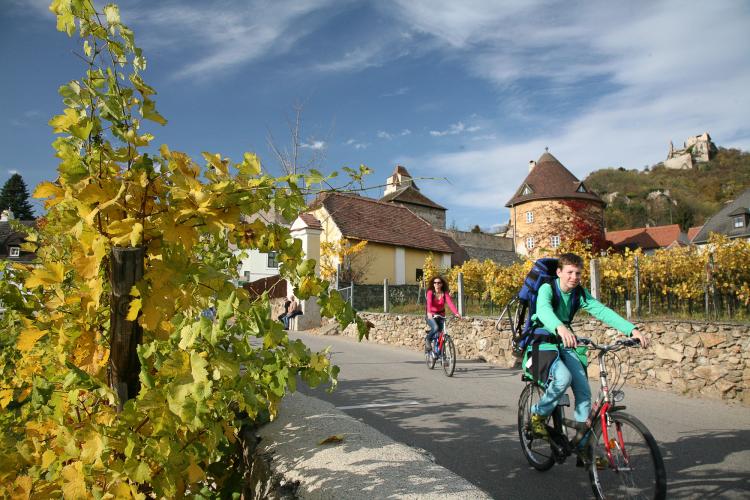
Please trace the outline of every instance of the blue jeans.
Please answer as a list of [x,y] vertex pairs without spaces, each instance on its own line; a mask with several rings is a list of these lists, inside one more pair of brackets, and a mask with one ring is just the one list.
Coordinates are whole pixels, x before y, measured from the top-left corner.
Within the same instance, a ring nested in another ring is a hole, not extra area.
[[441,317],[434,317],[432,318],[427,318],[426,320],[428,325],[431,329],[429,333],[426,335],[425,342],[426,346],[430,342],[435,340],[437,334],[443,329],[445,319]]
[[553,364],[550,370],[548,386],[545,392],[538,402],[532,406],[532,413],[545,416],[552,413],[560,397],[564,394],[568,387],[572,386],[575,402],[574,419],[579,422],[584,422],[588,417],[591,406],[591,392],[584,368],[574,349],[560,348],[560,356]]

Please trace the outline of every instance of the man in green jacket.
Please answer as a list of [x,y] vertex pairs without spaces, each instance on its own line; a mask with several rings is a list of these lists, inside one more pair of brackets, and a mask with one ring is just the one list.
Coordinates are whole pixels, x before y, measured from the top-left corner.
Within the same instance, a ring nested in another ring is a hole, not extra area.
[[[575,400],[574,419],[583,423],[588,417],[591,406],[591,393],[584,367],[585,357],[585,348],[576,351],[577,340],[570,328],[561,318],[572,318],[571,311],[574,293],[580,294],[580,307],[596,318],[625,334],[640,340],[642,349],[648,346],[648,339],[632,324],[591,296],[589,292],[580,286],[583,261],[578,255],[568,253],[559,256],[557,272],[558,278],[552,283],[545,283],[539,288],[536,313],[532,318],[545,330],[550,333],[549,342],[544,342],[538,346],[539,351],[549,354],[554,350],[557,354],[550,366],[545,393],[536,404],[532,406],[532,431],[539,437],[549,437],[545,424],[547,418],[552,412],[561,397],[571,385]],[[532,346],[528,346],[523,367],[528,368],[531,357]],[[557,287],[559,300],[553,308],[553,291],[552,286]]]

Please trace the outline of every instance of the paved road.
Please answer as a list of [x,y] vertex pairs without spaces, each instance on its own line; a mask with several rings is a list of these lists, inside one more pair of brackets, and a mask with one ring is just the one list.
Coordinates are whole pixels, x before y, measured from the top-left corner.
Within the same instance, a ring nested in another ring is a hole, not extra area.
[[[571,460],[542,474],[527,466],[518,443],[516,427],[518,395],[523,387],[518,370],[504,369],[479,362],[459,361],[454,378],[445,378],[439,365],[429,372],[420,353],[397,347],[358,342],[346,337],[321,337],[295,333],[316,351],[330,345],[334,362],[341,367],[338,389],[333,393],[303,388],[304,393],[326,400],[397,441],[427,450],[435,456],[437,462],[475,484],[497,498],[535,498],[578,499],[591,497],[587,475]],[[669,488],[668,498],[750,498],[750,410],[746,407],[705,400],[690,399],[667,393],[626,388],[626,402],[629,412],[639,417],[650,429],[660,444],[667,469]]]

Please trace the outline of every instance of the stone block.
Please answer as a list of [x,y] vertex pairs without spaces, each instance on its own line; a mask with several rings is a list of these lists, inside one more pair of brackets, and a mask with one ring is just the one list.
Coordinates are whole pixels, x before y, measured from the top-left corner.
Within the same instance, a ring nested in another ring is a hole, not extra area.
[[686,360],[693,360],[695,357],[697,351],[694,347],[686,346],[683,350],[683,356],[684,354]]
[[671,384],[672,382],[672,377],[668,369],[667,369],[660,368],[655,370],[655,374],[657,379],[662,382],[666,384]]
[[735,384],[729,381],[725,380],[721,379],[723,380],[719,380],[715,383],[715,387],[722,393],[725,393],[734,388]]
[[683,354],[677,350],[673,348],[664,346],[660,344],[654,344],[654,353],[657,358],[679,362],[683,359]]
[[695,375],[700,379],[704,379],[707,383],[712,384],[725,375],[728,372],[722,367],[711,365],[697,367],[694,371]]
[[692,347],[698,347],[701,343],[701,338],[699,334],[695,334],[690,336],[684,341],[685,345]]
[[705,347],[709,349],[727,341],[727,337],[725,334],[715,333],[699,333],[702,343]]

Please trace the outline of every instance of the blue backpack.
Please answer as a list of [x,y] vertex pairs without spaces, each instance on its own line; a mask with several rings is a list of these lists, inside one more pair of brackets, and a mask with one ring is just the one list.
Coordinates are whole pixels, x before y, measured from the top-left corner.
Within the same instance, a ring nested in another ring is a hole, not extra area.
[[[558,258],[542,258],[535,261],[532,268],[527,275],[517,296],[519,303],[519,308],[516,319],[512,342],[513,353],[521,358],[529,345],[537,345],[543,342],[557,343],[560,339],[543,328],[539,322],[532,319],[536,312],[539,288],[546,283],[550,284],[553,292],[552,305],[555,310],[561,299],[559,287],[555,286],[556,272],[558,265]],[[569,318],[563,320],[569,325],[580,306],[583,293],[583,288],[579,285],[573,290],[572,305]]]

